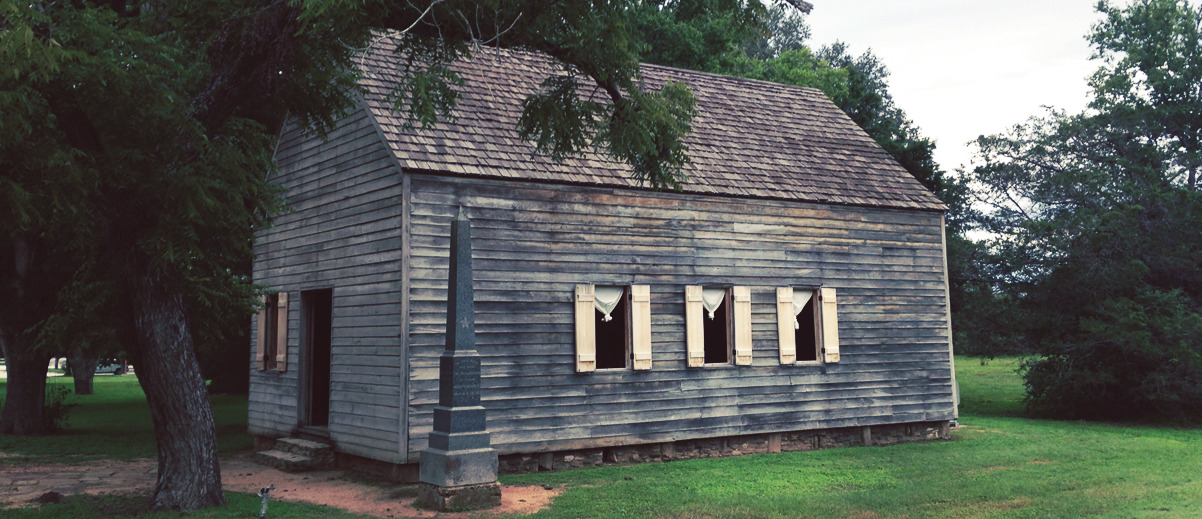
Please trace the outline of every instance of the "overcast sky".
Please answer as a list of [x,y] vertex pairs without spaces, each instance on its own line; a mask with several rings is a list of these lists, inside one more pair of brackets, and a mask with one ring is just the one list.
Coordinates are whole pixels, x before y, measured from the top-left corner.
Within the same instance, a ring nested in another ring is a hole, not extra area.
[[1091,49],[1084,37],[1100,16],[1093,8],[1094,0],[1013,0],[1008,2],[968,0],[810,0],[815,7],[806,20],[812,31],[811,46],[815,49],[838,40],[848,43],[850,52],[857,57],[870,47],[890,71],[889,86],[895,101],[922,130],[923,135],[937,139],[936,161],[948,172],[970,161],[971,151],[966,143],[982,134],[994,134],[1043,111],[1043,104],[1077,113],[1085,107],[1088,89],[1086,79],[1099,65],[1090,61]]

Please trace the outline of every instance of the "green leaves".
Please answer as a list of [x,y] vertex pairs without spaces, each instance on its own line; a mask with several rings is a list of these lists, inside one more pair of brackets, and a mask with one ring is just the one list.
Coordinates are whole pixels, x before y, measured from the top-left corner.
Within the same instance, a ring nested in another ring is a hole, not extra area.
[[611,154],[633,166],[632,176],[641,183],[645,183],[656,189],[680,189],[680,183],[686,178],[679,169],[687,162],[687,148],[683,141],[690,128],[690,122],[697,112],[695,106],[696,100],[688,86],[680,83],[665,84],[657,93],[632,92],[628,101],[617,103],[605,124],[598,129],[596,142],[608,147]]
[[52,39],[35,37],[35,27],[44,27],[48,22],[48,18],[37,4],[24,3],[7,0],[0,0],[0,63],[4,63],[12,75],[11,81],[19,81],[24,76],[30,76],[34,81],[43,82],[57,69],[61,51],[59,44]]
[[448,121],[455,121],[454,111],[460,94],[450,85],[463,86],[463,80],[446,65],[434,65],[422,70],[414,71],[402,85],[390,95],[386,101],[392,103],[394,110],[408,112],[404,125],[405,129],[412,129],[415,121],[423,128],[428,128],[437,123],[440,117]]
[[580,85],[573,74],[548,77],[540,85],[542,90],[526,98],[522,105],[522,113],[518,121],[519,137],[523,140],[534,142],[537,152],[548,155],[554,160],[560,161],[585,149],[595,132],[595,119],[603,113],[603,107],[595,102],[580,100],[577,94]]
[[726,0],[681,0],[661,2],[638,2],[631,10],[632,22],[645,45],[640,52],[640,61],[654,64],[722,73],[721,60],[742,54],[741,46],[747,41],[767,37],[769,12],[761,1],[737,2]]
[[1164,146],[1179,169],[1180,181],[1192,189],[1196,187],[1198,170],[1202,165],[1202,31],[1202,6],[1193,6],[1188,1],[1168,0],[1138,0],[1121,9],[1101,1],[1098,8],[1107,17],[1095,26],[1088,38],[1097,50],[1096,55],[1106,63],[1090,79],[1096,95],[1091,107],[1102,112],[1134,116],[1143,121],[1150,138],[1164,138],[1176,146]]
[[1202,198],[1194,191],[1202,114],[1202,69],[1198,65],[1200,11],[1183,1],[1139,0],[1123,10],[1099,3],[1106,17],[1089,36],[1105,65],[1090,79],[1095,93],[1090,110],[1077,116],[1055,111],[1012,128],[1006,133],[977,140],[979,165],[969,176],[980,204],[988,208],[978,222],[994,235],[989,243],[995,291],[1013,300],[1009,328],[1043,356],[1027,363],[1024,374],[1030,410],[1065,417],[1119,419],[1202,415],[1202,340],[1202,234]]
[[546,154],[557,161],[583,151],[590,142],[611,156],[632,166],[632,176],[641,183],[656,189],[678,189],[685,178],[680,169],[687,161],[687,147],[682,143],[690,128],[690,122],[696,114],[696,100],[688,86],[677,82],[666,84],[657,92],[630,91],[616,103],[606,104],[580,100],[577,94],[580,85],[573,74],[549,77],[542,84],[542,91],[527,98],[523,104],[523,112],[519,122],[520,138],[535,142],[537,152]]
[[450,67],[457,60],[470,58],[468,47],[461,42],[452,42],[403,34],[399,39],[401,45],[394,51],[404,55],[406,64],[399,74],[402,79],[384,101],[390,103],[395,111],[406,113],[404,129],[412,130],[416,121],[423,129],[432,127],[441,118],[448,121],[455,121],[454,110],[460,97],[454,87],[464,86],[464,80]]
[[817,88],[821,90],[831,99],[839,99],[845,96],[848,90],[849,72],[844,69],[832,67],[828,62],[815,56],[806,48],[784,51],[779,57],[758,63],[751,62],[739,75],[753,79],[759,79],[778,83]]
[[1074,341],[1061,343],[1046,358],[1029,360],[1024,366],[1025,383],[1028,389],[1027,405],[1033,411],[1065,418],[1089,417],[1101,418],[1162,417],[1183,418],[1202,414],[1202,356],[1196,344],[1198,335],[1202,333],[1202,318],[1182,291],[1149,289],[1130,296],[1105,299],[1079,320],[1081,333]]

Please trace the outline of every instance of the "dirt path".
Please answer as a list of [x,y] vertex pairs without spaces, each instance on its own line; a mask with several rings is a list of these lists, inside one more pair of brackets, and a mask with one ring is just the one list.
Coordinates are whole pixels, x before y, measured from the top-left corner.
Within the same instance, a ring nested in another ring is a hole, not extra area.
[[[412,508],[416,490],[414,486],[374,481],[368,478],[354,477],[342,471],[321,471],[298,474],[286,473],[253,463],[244,454],[222,460],[222,480],[226,491],[255,493],[262,487],[274,485],[277,489],[270,494],[272,500],[317,504],[377,517],[435,517],[451,519],[483,516],[532,514],[548,506],[562,490],[539,487],[502,486],[502,506],[482,513],[440,513]],[[0,509],[30,506],[38,506],[36,500],[45,493],[53,491],[68,496],[79,493],[95,495],[118,495],[150,492],[154,488],[157,469],[156,461],[147,459],[128,462],[100,461],[77,465],[54,464],[16,465],[0,465]]]

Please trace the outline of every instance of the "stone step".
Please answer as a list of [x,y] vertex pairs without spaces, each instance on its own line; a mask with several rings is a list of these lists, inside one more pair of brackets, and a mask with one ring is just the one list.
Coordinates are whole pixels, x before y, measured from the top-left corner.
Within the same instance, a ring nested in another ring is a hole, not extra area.
[[335,456],[334,449],[328,444],[296,438],[281,438],[276,441],[275,446],[276,451],[292,454],[312,459],[316,464],[327,466],[332,468],[335,463]]
[[275,450],[255,452],[253,460],[257,463],[275,468],[284,472],[303,472],[313,470],[318,470],[326,467],[322,464],[316,463],[313,459],[306,456]]

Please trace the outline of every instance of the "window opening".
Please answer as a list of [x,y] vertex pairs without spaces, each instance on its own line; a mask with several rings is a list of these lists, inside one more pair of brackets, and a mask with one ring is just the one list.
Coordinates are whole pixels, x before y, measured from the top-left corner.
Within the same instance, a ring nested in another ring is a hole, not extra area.
[[796,361],[818,361],[818,323],[815,311],[815,302],[814,291],[795,289],[793,306],[795,334]]
[[629,291],[622,287],[599,286],[595,288],[595,341],[597,369],[619,369],[628,367],[630,334]]
[[266,296],[266,312],[263,314],[266,319],[265,336],[266,340],[265,349],[266,354],[264,360],[264,370],[277,370],[278,341],[277,338],[279,334],[278,324],[279,310],[279,293],[275,294],[270,294]]
[[706,314],[703,318],[704,355],[706,364],[716,364],[729,363],[731,356],[730,348],[733,341],[730,324],[732,319],[730,297],[730,290],[721,288],[703,288],[703,304]]

